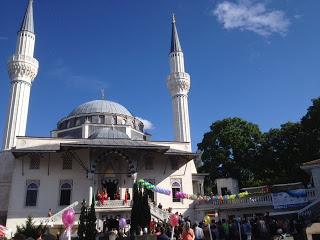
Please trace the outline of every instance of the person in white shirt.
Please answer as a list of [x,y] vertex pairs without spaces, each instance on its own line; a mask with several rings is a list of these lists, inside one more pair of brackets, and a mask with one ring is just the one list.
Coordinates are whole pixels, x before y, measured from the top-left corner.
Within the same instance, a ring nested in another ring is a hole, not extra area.
[[195,240],[203,240],[204,238],[204,236],[203,229],[199,227],[199,223],[197,222],[196,221],[194,230],[195,234]]

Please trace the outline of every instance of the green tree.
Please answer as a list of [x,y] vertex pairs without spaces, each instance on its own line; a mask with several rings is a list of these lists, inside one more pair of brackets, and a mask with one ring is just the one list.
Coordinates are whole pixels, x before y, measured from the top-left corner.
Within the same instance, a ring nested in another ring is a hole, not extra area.
[[291,123],[289,122],[280,126],[282,127],[278,129],[272,129],[265,133],[261,156],[260,164],[257,169],[257,174],[264,184],[286,183],[300,181],[306,182],[308,178],[307,174],[299,167],[303,164],[304,154],[304,139],[305,133],[304,133],[300,123]]
[[135,234],[133,233],[139,234],[139,230],[140,228],[149,227],[149,225],[151,218],[150,207],[148,201],[148,193],[147,189],[143,189],[143,187],[136,183],[133,186],[133,203],[131,213],[131,234]]
[[203,165],[199,170],[203,172],[209,172],[209,176],[205,182],[207,186],[214,186],[215,179],[219,177],[232,177],[238,179],[241,186],[255,185],[255,174],[254,170],[259,158],[259,153],[261,149],[262,135],[257,125],[238,118],[228,118],[214,122],[210,127],[210,131],[204,134],[202,142],[198,144],[198,148],[203,152],[201,157]]
[[143,218],[141,220],[141,227],[149,227],[149,225],[151,218],[150,207],[148,201],[148,194],[147,189],[144,189],[142,198],[141,199],[142,201],[141,206],[142,204]]
[[96,234],[97,233],[96,228],[96,219],[97,221],[95,210],[95,200],[93,196],[92,201],[92,203],[90,207],[91,208],[87,210],[87,214],[85,235],[85,239],[88,240],[95,240]]
[[319,97],[317,98],[312,100],[312,105],[308,108],[307,113],[303,116],[301,120],[301,124],[302,130],[304,134],[303,139],[303,155],[304,161],[310,161],[320,157],[320,151],[319,153],[320,147],[320,99]]
[[17,230],[15,235],[23,235],[26,237],[31,237],[35,239],[38,233],[44,234],[47,230],[47,226],[42,224],[36,226],[34,223],[33,218],[32,216],[28,216],[25,225],[19,226],[17,226]]
[[78,234],[79,240],[84,240],[86,239],[85,236],[87,220],[87,208],[85,200],[83,200],[81,208],[81,212],[80,214],[79,221]]
[[138,184],[136,183],[134,183],[133,188],[133,202],[131,212],[131,227],[130,231],[133,236],[135,232],[137,234],[138,234],[137,232],[140,225],[141,218],[141,210],[140,199],[141,195],[139,190],[138,188]]

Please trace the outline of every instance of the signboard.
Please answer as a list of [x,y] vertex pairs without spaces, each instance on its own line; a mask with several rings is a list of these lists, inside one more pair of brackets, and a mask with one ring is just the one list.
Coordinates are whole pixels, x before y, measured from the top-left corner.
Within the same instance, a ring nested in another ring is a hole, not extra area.
[[307,195],[305,189],[298,189],[294,190],[290,190],[286,192],[284,192],[272,193],[272,200],[274,209],[284,209],[292,207],[298,207],[305,206],[308,202]]

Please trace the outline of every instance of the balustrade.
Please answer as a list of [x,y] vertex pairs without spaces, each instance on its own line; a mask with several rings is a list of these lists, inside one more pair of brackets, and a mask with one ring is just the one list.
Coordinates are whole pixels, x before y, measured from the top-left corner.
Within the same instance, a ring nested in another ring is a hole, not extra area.
[[103,204],[101,202],[97,201],[96,200],[95,207],[98,208],[120,208],[131,207],[132,205],[132,200],[126,200],[128,201],[122,200],[106,200],[108,201],[104,201]]
[[9,58],[9,62],[12,61],[24,61],[29,62],[33,64],[38,66],[39,63],[38,62],[36,59],[30,56],[26,55],[13,55]]
[[[233,208],[247,207],[272,206],[272,194],[270,193],[265,193],[267,194],[255,195],[249,196],[245,198],[232,199],[220,200],[207,201],[203,200],[199,202],[195,202],[195,208],[199,209],[200,208],[206,208],[211,207],[211,208],[216,206],[220,208],[220,209]],[[319,194],[316,190],[317,189],[306,189],[306,194],[309,201],[312,202],[318,198]]]
[[149,203],[150,209],[151,214],[157,218],[163,221],[169,220],[168,219],[170,215],[170,213],[153,205],[153,203]]

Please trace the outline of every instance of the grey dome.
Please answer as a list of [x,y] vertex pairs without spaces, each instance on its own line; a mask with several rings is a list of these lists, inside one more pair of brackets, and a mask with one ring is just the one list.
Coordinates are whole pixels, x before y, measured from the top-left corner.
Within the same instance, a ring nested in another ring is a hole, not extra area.
[[103,128],[96,130],[94,133],[89,136],[89,139],[129,139],[129,137],[127,134],[116,129],[104,128]]
[[95,100],[93,101],[87,102],[76,107],[68,116],[69,117],[78,115],[82,115],[94,113],[108,113],[119,114],[123,115],[132,116],[132,114],[123,106],[122,105],[115,102],[104,100]]

